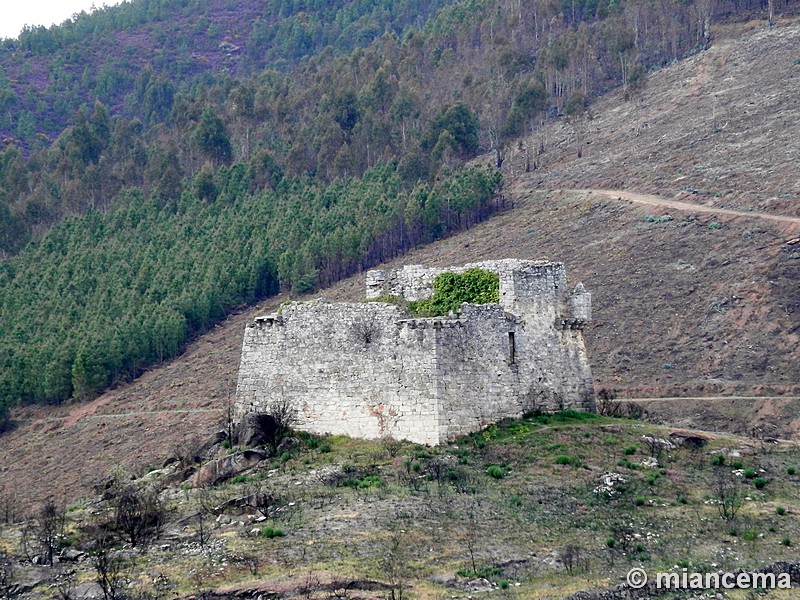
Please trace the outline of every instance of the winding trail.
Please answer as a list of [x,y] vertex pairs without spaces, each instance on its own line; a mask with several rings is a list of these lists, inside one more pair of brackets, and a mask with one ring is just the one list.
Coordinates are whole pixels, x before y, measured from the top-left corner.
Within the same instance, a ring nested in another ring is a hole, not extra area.
[[720,214],[739,217],[765,219],[782,223],[800,226],[800,217],[796,217],[752,211],[742,211],[709,206],[669,199],[653,195],[624,190],[592,189],[576,189],[571,191],[603,195],[610,199],[619,199],[645,205],[666,207],[684,211]]

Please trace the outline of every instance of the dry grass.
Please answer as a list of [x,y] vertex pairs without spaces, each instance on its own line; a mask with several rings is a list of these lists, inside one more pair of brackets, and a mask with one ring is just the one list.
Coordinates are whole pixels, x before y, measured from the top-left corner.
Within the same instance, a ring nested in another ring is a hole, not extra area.
[[[693,570],[750,568],[797,556],[794,548],[781,545],[784,537],[800,541],[798,475],[788,476],[786,468],[800,463],[800,449],[790,443],[765,448],[736,436],[716,436],[703,451],[674,450],[661,455],[658,469],[641,466],[650,453],[641,435],[666,437],[670,430],[638,422],[566,413],[561,416],[508,421],[435,450],[404,443],[395,457],[388,456],[382,444],[338,437],[327,440],[331,451],[320,451],[319,440],[309,437],[289,459],[270,459],[248,475],[249,482],[220,484],[215,491],[220,502],[242,495],[255,480],[294,503],[284,516],[257,523],[255,511],[226,509],[216,521],[206,550],[199,546],[192,497],[197,492],[180,485],[163,493],[171,515],[162,538],[145,551],[126,550],[126,570],[143,590],[156,573],[166,576],[175,594],[186,595],[209,589],[265,589],[289,596],[307,597],[300,589],[313,580],[316,599],[330,596],[323,586],[336,581],[387,581],[386,559],[394,531],[402,543],[403,580],[415,599],[469,596],[463,587],[473,576],[458,576],[458,571],[471,570],[473,556],[477,569],[497,585],[496,595],[536,599],[561,597],[580,589],[612,586],[630,567],[640,565],[653,572],[687,563]],[[744,505],[735,522],[722,521],[713,500],[713,473],[720,471],[742,482]],[[94,502],[68,512],[76,548],[87,541],[76,526],[103,506]],[[734,459],[762,472],[769,482],[762,491],[732,472]],[[594,491],[606,472],[619,472],[627,481],[611,496]],[[566,572],[561,555],[569,543],[579,547],[583,560],[573,573]],[[430,464],[444,460],[451,470],[439,483],[430,476]],[[12,551],[20,527],[14,525],[1,532]],[[93,579],[88,561],[76,564],[80,581]],[[286,535],[269,539],[258,533],[265,526],[280,528]],[[257,556],[260,563],[255,576],[240,558]],[[498,480],[486,474],[490,465],[502,465],[505,475]],[[724,467],[713,467],[710,459],[721,452],[729,456]],[[356,483],[372,477],[381,484],[362,488]],[[570,457],[571,464],[560,464],[560,456]],[[783,516],[775,510],[778,506],[789,507]]]

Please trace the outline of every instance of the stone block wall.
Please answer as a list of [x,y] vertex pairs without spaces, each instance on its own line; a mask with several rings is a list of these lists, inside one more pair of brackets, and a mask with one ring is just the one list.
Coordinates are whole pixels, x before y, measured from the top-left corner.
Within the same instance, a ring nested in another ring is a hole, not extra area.
[[[581,329],[587,321],[570,314],[577,307],[591,306],[589,293],[577,303],[568,295],[563,264],[527,261],[496,261],[446,270],[458,272],[474,266],[493,269],[500,275],[500,304],[463,305],[459,317],[414,319],[393,305],[373,302],[356,304],[293,303],[284,307],[280,314],[258,319],[245,330],[237,394],[236,418],[250,412],[267,412],[275,401],[289,397],[297,406],[300,428],[319,433],[343,434],[372,439],[386,436],[434,445],[482,428],[505,417],[515,417],[536,408],[548,411],[570,408],[594,410],[591,372]],[[370,271],[367,282],[371,298],[387,292],[410,300],[429,297],[434,277],[445,270],[414,266],[391,272]]]

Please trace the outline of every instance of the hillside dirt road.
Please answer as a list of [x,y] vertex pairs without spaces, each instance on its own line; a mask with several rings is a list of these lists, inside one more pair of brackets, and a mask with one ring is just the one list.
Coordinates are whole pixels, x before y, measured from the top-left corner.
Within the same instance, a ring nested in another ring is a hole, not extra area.
[[654,195],[625,190],[601,189],[577,189],[572,191],[603,195],[611,199],[621,199],[640,204],[670,208],[683,211],[709,213],[740,217],[763,219],[800,226],[800,217],[765,213],[758,211],[741,211],[685,202],[661,197]]

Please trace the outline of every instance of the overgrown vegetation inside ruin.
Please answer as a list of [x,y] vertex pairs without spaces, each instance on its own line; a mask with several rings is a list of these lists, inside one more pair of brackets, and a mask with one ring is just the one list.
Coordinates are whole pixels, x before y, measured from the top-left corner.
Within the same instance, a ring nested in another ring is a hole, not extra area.
[[407,301],[397,296],[385,294],[369,300],[373,302],[381,302],[398,305],[414,317],[436,317],[459,313],[463,303],[476,304],[499,303],[499,277],[497,273],[479,268],[469,268],[462,273],[444,272],[434,278],[432,298],[415,301]]

